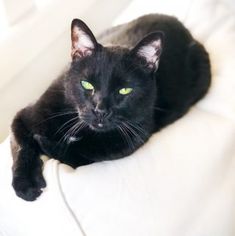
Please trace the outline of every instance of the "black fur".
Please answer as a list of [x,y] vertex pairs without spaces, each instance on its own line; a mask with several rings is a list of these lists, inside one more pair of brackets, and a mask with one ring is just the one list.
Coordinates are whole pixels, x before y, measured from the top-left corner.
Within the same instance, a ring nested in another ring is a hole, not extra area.
[[[13,154],[14,158],[13,175],[13,186],[18,196],[29,201],[35,200],[41,193],[41,188],[45,187],[45,182],[42,176],[42,165],[39,156],[45,154],[71,166],[76,167],[103,160],[111,160],[121,158],[131,154],[147,141],[152,134],[168,124],[173,122],[187,112],[191,105],[195,103],[204,96],[210,86],[210,68],[209,57],[203,46],[193,39],[190,33],[176,18],[155,14],[142,17],[130,23],[113,28],[101,35],[98,43],[89,28],[80,20],[73,20],[72,25],[72,56],[73,60],[68,71],[55,81],[39,99],[36,103],[21,110],[16,116],[12,124],[13,138]],[[81,85],[82,80],[88,81],[94,86],[95,90],[85,90]],[[132,92],[127,95],[118,94],[121,88],[133,88]],[[112,43],[114,46],[104,47],[99,43]]]

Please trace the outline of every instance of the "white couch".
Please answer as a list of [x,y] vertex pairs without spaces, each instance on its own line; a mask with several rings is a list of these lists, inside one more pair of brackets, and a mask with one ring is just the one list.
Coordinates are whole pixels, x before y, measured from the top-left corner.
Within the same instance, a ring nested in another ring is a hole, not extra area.
[[207,96],[192,108],[188,114],[178,121],[152,136],[151,140],[142,148],[132,155],[120,160],[103,162],[81,167],[74,170],[52,159],[45,162],[44,176],[47,182],[47,187],[39,199],[34,202],[27,202],[15,196],[14,192],[11,186],[11,156],[8,138],[0,147],[0,236],[45,236],[49,235],[64,236],[181,236],[235,236],[235,230],[235,92],[235,19],[233,9],[224,1],[208,0],[190,1],[186,0],[146,2],[135,0],[115,23],[124,22],[141,14],[155,11],[177,15],[192,32],[194,36],[202,42],[210,53],[213,76],[212,86]]

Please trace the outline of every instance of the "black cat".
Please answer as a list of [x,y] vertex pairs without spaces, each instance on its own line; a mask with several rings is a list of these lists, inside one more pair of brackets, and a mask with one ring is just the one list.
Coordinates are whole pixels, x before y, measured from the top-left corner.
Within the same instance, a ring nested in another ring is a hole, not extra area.
[[77,19],[73,20],[71,28],[72,48],[72,61],[69,70],[55,81],[39,99],[36,103],[25,108],[18,112],[12,124],[12,151],[14,159],[13,172],[13,186],[17,195],[25,200],[33,201],[41,194],[42,188],[46,186],[42,173],[42,162],[39,155],[45,154],[71,166],[76,167],[99,161],[116,159],[128,156],[144,144],[153,133],[176,120],[186,113],[190,106],[204,96],[208,89],[211,77],[209,57],[203,46],[193,39],[190,33],[176,18],[163,15],[152,14],[142,17],[129,23],[112,28],[100,36],[99,41],[103,44],[111,43],[111,46],[101,46],[85,23]]

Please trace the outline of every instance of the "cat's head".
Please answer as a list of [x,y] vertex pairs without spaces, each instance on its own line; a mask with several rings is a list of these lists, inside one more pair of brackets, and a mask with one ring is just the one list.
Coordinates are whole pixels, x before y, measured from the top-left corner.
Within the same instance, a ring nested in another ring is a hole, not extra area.
[[154,74],[158,68],[160,56],[162,51],[163,35],[161,32],[155,32],[148,35],[144,38],[134,47],[130,49],[118,46],[106,47],[99,44],[89,28],[80,20],[76,19],[72,21],[71,29],[72,49],[71,54],[72,58],[72,62],[65,81],[66,91],[66,96],[73,104],[77,110],[80,118],[83,121],[92,129],[98,131],[104,131],[122,127],[124,125],[138,125],[144,122],[151,122],[153,115],[157,91],[156,90],[156,82]]

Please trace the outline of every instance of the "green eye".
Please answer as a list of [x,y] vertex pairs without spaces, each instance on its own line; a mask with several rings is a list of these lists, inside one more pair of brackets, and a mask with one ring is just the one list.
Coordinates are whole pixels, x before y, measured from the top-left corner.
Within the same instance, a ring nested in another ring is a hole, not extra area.
[[94,86],[90,83],[86,81],[82,80],[81,83],[82,87],[87,90],[94,90]]
[[119,90],[119,94],[126,95],[132,92],[134,90],[131,88],[123,88]]

